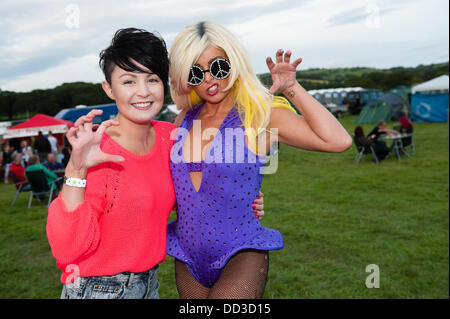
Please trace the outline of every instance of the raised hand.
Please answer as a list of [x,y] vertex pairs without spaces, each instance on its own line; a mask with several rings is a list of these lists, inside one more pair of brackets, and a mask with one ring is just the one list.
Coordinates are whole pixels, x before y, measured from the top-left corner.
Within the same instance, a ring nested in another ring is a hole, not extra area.
[[283,91],[291,87],[297,83],[296,76],[296,69],[298,65],[302,62],[301,58],[296,59],[294,62],[290,63],[292,52],[288,50],[284,55],[284,50],[281,49],[276,52],[276,62],[275,64],[270,56],[266,60],[267,65],[271,74],[273,84],[269,90],[270,93],[273,94],[277,91]]
[[89,168],[104,162],[120,162],[124,160],[123,156],[104,153],[100,148],[100,144],[104,133],[107,128],[113,125],[119,125],[118,121],[112,120],[103,121],[94,133],[92,130],[92,119],[96,116],[102,114],[103,110],[93,110],[86,115],[81,117],[75,122],[75,126],[69,129],[66,135],[69,142],[72,146],[71,156],[69,162],[71,169],[83,171],[85,172]]

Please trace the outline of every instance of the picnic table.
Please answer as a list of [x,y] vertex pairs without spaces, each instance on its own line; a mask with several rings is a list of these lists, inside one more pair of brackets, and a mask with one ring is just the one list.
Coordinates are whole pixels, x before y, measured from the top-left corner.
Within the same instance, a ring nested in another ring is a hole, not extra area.
[[381,139],[386,140],[392,140],[392,146],[398,160],[401,160],[401,155],[403,154],[409,157],[412,157],[406,151],[403,146],[402,139],[405,138],[410,137],[413,135],[411,134],[395,134],[389,133],[385,135],[380,137]]

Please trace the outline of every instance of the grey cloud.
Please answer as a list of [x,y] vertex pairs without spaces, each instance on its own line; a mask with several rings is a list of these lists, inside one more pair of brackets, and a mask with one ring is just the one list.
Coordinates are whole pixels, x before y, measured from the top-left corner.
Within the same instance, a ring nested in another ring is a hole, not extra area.
[[[258,2],[253,5],[245,4],[245,11],[238,6],[243,2],[236,0],[231,0],[222,5],[213,4],[209,1],[197,1],[195,5],[175,4],[169,7],[165,1],[130,1],[126,3],[121,3],[102,0],[93,3],[85,2],[79,2],[80,15],[80,29],[69,30],[64,24],[66,16],[65,8],[69,2],[54,1],[38,4],[32,1],[22,2],[8,1],[0,10],[0,26],[4,31],[0,37],[0,80],[11,80],[23,75],[42,71],[60,65],[72,57],[78,57],[91,53],[97,53],[109,44],[110,39],[117,29],[127,27],[137,27],[146,29],[150,31],[158,31],[161,35],[177,33],[183,26],[202,20],[211,20],[226,25],[230,25],[253,19],[278,10],[284,10],[287,6],[294,8],[302,5],[306,1],[295,1],[281,0],[274,2]],[[27,50],[21,49],[29,46],[34,35],[44,36],[48,34],[49,39],[59,33],[65,34],[66,38],[62,41],[56,40],[47,45],[33,47]],[[186,14],[186,8],[191,10]]]
[[[126,1],[98,0],[94,1],[80,0],[48,0],[44,1],[26,0],[0,0],[0,76],[0,84],[14,81],[22,76],[34,74],[38,76],[43,71],[68,63],[69,59],[98,53],[109,44],[116,29],[127,27],[136,27],[159,32],[170,47],[174,37],[184,26],[202,20],[208,20],[220,23],[238,32],[238,37],[248,37],[250,32],[259,32],[252,24],[254,19],[264,23],[274,29],[283,25],[297,25],[296,21],[284,21],[278,17],[295,17],[284,12],[290,10],[296,13],[301,13],[302,8],[312,0],[235,0],[221,1],[199,0],[192,1],[172,0],[134,0]],[[333,7],[335,13],[327,22],[327,26],[331,28],[338,26],[362,23],[370,13],[366,11],[365,1],[352,7],[342,0],[318,2]],[[411,2],[425,3],[425,0],[375,0],[380,9],[379,13],[382,18],[393,11],[397,13],[408,12]],[[69,29],[65,26],[66,6],[71,3],[80,5],[80,29]],[[437,43],[439,39],[429,39],[414,42],[419,53],[434,56],[431,51],[437,50],[440,55],[448,53],[448,49],[423,47]],[[323,54],[336,51],[349,50],[348,44],[341,50],[334,50],[328,42]],[[315,0],[313,8],[315,16],[321,16],[320,7]],[[264,56],[258,57],[251,60],[261,61],[261,70],[266,70]],[[404,13],[399,24],[415,27],[410,20],[404,20]],[[368,60],[358,60],[358,64],[372,63],[370,54],[366,54]],[[305,63],[311,63],[317,53],[314,49],[310,54],[310,60],[305,59]],[[329,59],[324,58],[316,61],[317,65],[328,63]],[[333,64],[349,64],[340,57]],[[269,46],[272,40],[267,38],[262,44]],[[355,29],[355,36],[362,40],[359,30]],[[311,36],[323,36],[312,31]],[[352,59],[357,48],[352,48]],[[383,45],[389,47],[388,41],[383,41]],[[440,32],[436,32],[437,36],[443,38]],[[448,37],[448,30],[443,33]],[[71,79],[68,73],[67,82]],[[268,17],[272,13],[279,14]],[[448,14],[446,23],[448,27]]]

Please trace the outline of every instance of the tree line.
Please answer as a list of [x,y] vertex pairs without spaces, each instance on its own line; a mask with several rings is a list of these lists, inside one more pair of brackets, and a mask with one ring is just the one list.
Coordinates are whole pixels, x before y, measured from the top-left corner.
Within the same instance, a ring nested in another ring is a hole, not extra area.
[[[297,79],[307,91],[308,90],[327,88],[352,87],[361,87],[369,89],[378,89],[386,91],[401,85],[408,86],[424,82],[444,74],[449,74],[449,62],[426,65],[420,65],[416,67],[396,67],[388,69],[379,69],[363,67],[348,68],[318,69],[320,68],[297,71]],[[268,86],[272,85],[270,73],[266,73],[259,75],[262,82]]]
[[[312,69],[297,71],[297,79],[306,90],[326,88],[349,87],[358,87],[380,89],[386,91],[400,85],[409,86],[429,80],[440,75],[449,73],[449,62],[439,64],[423,65],[408,68],[400,67],[386,69],[364,68],[366,67],[323,69]],[[41,113],[54,116],[62,109],[74,107],[78,105],[85,105],[89,106],[109,103],[113,102],[105,94],[100,83],[73,82],[63,84],[51,89],[40,89],[27,92],[0,91],[0,120],[7,120],[20,119],[33,116],[34,114]],[[270,72],[258,75],[265,86],[270,87],[272,83]],[[165,103],[172,103],[169,92],[165,98]]]

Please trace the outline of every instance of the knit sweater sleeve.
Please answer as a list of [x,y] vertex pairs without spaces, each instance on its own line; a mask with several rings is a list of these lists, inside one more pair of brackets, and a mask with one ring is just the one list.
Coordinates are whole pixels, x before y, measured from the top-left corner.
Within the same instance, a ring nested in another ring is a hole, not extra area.
[[53,255],[60,264],[69,264],[73,263],[80,258],[95,251],[98,246],[100,237],[99,223],[98,220],[105,208],[104,194],[99,190],[105,174],[100,171],[94,172],[90,170],[87,176],[87,185],[85,191],[85,200],[72,211],[67,210],[60,195],[52,202],[48,210],[48,214],[46,230],[48,239],[51,249]]

